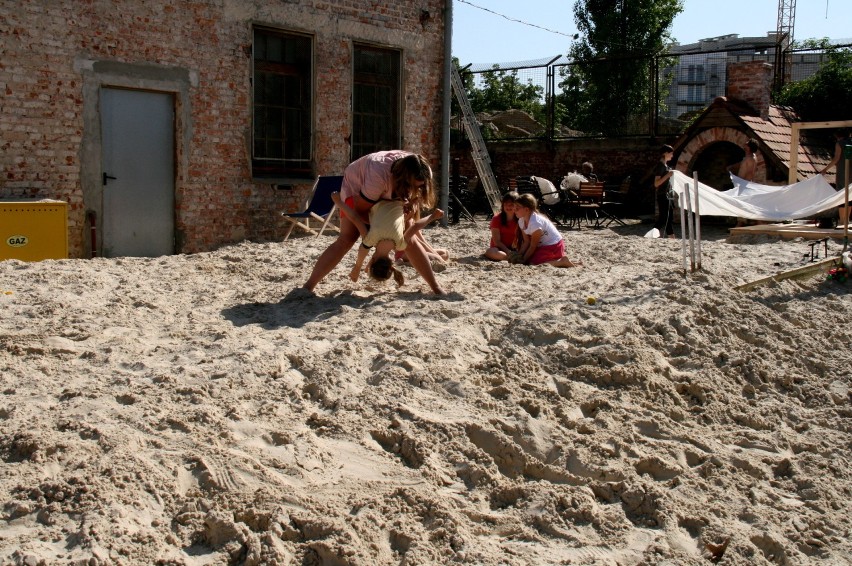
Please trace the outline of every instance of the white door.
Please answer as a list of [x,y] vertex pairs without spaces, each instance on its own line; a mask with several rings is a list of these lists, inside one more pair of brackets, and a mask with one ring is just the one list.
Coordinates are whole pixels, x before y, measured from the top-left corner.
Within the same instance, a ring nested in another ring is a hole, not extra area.
[[102,136],[103,244],[102,255],[106,257],[130,256],[151,257],[174,253],[175,176],[174,165],[174,100],[171,94],[134,90],[101,88],[100,108]]

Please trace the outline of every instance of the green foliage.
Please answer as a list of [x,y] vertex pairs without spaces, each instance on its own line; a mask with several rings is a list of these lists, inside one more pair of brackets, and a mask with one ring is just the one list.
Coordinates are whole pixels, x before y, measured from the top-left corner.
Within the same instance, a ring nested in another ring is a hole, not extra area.
[[559,100],[567,110],[563,125],[590,133],[621,134],[632,124],[646,119],[652,95],[654,70],[649,63],[653,56],[662,52],[671,39],[669,31],[674,18],[683,8],[682,0],[575,0],[574,13],[581,39],[572,45],[568,56],[576,62],[563,69]]
[[[522,110],[531,115],[533,119],[544,126],[546,122],[546,106],[542,99],[544,90],[542,86],[534,84],[531,80],[524,84],[519,80],[517,71],[507,71],[499,70],[496,65],[493,70],[475,75],[482,84],[482,88],[477,87],[474,74],[467,72],[460,72],[465,91],[474,113],[492,113],[509,110]],[[456,116],[461,113],[457,100],[453,96],[452,103],[452,111]],[[493,136],[490,130],[484,129],[481,133],[484,139],[489,139]],[[453,57],[453,62],[457,69],[461,69],[458,59]]]
[[544,124],[545,120],[545,113],[543,101],[543,87],[535,84],[530,80],[525,85],[519,80],[517,71],[508,71],[498,70],[495,66],[495,70],[486,72],[481,74],[482,88],[473,87],[467,92],[474,112],[486,112],[490,113],[515,109],[526,111],[537,121]]
[[793,107],[803,121],[827,121],[852,120],[852,49],[833,47],[825,40],[809,40],[804,47],[825,50],[825,61],[814,75],[803,80],[786,85],[775,97],[776,103]]

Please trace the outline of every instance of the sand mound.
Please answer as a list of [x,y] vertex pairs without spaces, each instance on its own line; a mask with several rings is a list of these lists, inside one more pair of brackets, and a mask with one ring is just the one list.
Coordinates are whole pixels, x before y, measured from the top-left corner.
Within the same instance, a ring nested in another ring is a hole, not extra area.
[[354,251],[318,288],[316,298],[297,291],[329,237],[227,247],[212,253],[173,257],[47,261],[39,263],[0,262],[0,495],[2,499],[0,562],[16,564],[620,564],[850,564],[850,469],[851,285],[826,280],[824,274],[738,292],[735,285],[801,265],[807,243],[764,239],[735,245],[724,241],[722,231],[706,228],[701,273],[683,275],[680,241],[643,239],[648,226],[566,233],[566,249],[586,267],[569,270],[483,261],[487,223],[427,230],[429,240],[450,250],[452,259],[438,278],[451,294],[435,299],[408,265],[405,287],[348,281]]

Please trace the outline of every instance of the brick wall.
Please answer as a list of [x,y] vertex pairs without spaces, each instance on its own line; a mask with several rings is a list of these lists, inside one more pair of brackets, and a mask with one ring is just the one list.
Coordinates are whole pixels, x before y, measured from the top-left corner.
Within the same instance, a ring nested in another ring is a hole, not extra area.
[[[653,167],[659,159],[658,150],[663,143],[672,143],[674,140],[651,140],[647,138],[621,138],[617,139],[581,139],[553,143],[541,142],[488,142],[487,146],[498,185],[505,190],[511,177],[526,175],[545,177],[557,185],[567,173],[581,170],[581,164],[585,161],[592,162],[598,178],[612,188],[618,187],[626,178],[630,176],[629,208],[625,211],[628,215],[637,216],[653,213],[653,194],[650,188],[650,178]],[[459,174],[472,179],[478,175],[469,150],[462,148],[454,148],[451,153],[458,166]]]
[[727,65],[728,84],[727,89],[727,97],[744,101],[754,108],[764,120],[768,119],[771,93],[773,66],[763,61],[752,61]]
[[[275,240],[282,236],[280,212],[300,209],[311,183],[284,190],[250,180],[251,99],[250,90],[252,23],[257,23],[314,35],[315,112],[314,149],[317,174],[341,174],[349,159],[352,42],[363,42],[402,50],[404,71],[403,148],[422,153],[437,165],[440,152],[443,50],[443,0],[423,0],[415,5],[388,0],[310,0],[255,3],[232,0],[0,0],[0,40],[3,56],[0,66],[0,87],[3,93],[0,127],[0,197],[38,197],[60,199],[69,202],[69,247],[72,258],[89,255],[86,210],[100,210],[101,191],[98,128],[91,115],[96,107],[98,69],[115,69],[128,88],[144,88],[153,84],[173,84],[176,98],[176,194],[175,211],[177,252],[198,252],[246,239]],[[430,18],[421,24],[421,9],[429,10]]]

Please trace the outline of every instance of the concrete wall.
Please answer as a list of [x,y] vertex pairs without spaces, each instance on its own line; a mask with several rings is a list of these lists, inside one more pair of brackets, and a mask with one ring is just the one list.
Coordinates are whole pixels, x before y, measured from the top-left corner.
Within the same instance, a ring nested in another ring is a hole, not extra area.
[[314,35],[315,114],[314,151],[317,174],[340,174],[349,161],[352,42],[364,42],[401,50],[403,69],[403,148],[422,153],[437,166],[440,152],[444,17],[444,0],[419,0],[415,3],[386,0],[255,0],[0,0],[0,87],[3,93],[0,115],[0,198],[36,197],[60,199],[69,203],[69,248],[71,257],[87,257],[89,243],[86,210],[100,211],[102,195],[98,93],[102,85],[173,92],[176,108],[176,251],[187,253],[207,250],[242,240],[275,240],[281,237],[280,212],[301,210],[310,182],[285,189],[250,180],[252,24],[260,24]]

